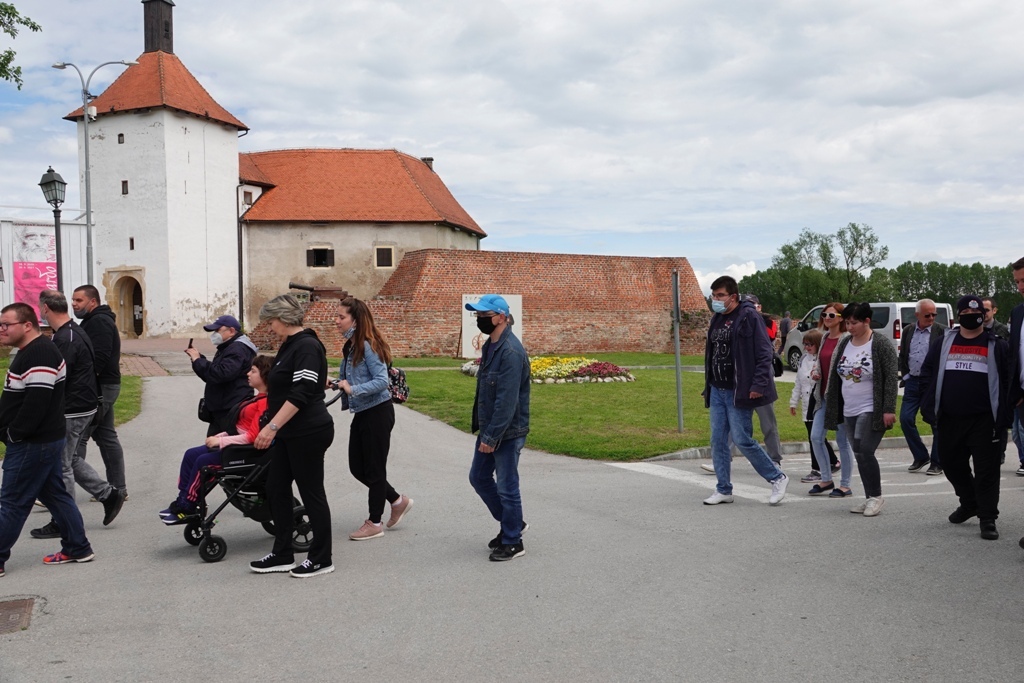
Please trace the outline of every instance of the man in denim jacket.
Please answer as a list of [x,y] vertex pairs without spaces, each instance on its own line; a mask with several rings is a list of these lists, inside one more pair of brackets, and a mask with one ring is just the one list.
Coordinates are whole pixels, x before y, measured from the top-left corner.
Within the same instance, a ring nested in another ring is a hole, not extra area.
[[500,526],[499,534],[489,543],[491,561],[506,561],[525,554],[521,535],[528,527],[523,520],[518,471],[518,460],[529,430],[530,364],[525,349],[510,328],[514,322],[505,299],[499,295],[487,294],[476,303],[466,304],[466,310],[476,311],[477,327],[490,338],[483,345],[472,418],[472,431],[479,434],[469,477],[472,485]]

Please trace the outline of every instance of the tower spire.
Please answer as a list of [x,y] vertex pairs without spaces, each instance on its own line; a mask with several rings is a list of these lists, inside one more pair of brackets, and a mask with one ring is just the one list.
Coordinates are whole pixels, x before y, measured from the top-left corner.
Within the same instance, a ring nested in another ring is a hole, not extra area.
[[173,54],[173,20],[172,13],[174,5],[173,0],[142,0],[144,7],[144,25],[145,47],[144,52],[155,52],[160,51]]

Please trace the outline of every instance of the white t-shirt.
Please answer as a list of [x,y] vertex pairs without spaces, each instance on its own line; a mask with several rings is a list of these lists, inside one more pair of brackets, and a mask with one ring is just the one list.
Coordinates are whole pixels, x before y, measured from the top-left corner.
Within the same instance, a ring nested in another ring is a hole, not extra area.
[[852,417],[873,411],[873,373],[871,352],[873,337],[861,346],[855,346],[852,339],[846,346],[836,365],[842,383],[841,388],[844,404],[844,417]]

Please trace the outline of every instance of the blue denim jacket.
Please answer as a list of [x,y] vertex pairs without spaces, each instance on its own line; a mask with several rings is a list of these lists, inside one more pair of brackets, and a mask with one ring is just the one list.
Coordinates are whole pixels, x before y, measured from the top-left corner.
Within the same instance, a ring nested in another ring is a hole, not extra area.
[[391,400],[390,383],[387,366],[372,349],[368,340],[364,345],[363,357],[360,363],[353,365],[350,360],[351,353],[345,358],[340,369],[339,379],[347,379],[352,389],[348,402],[348,407],[351,412],[357,413]]
[[516,336],[512,334],[511,327],[507,327],[497,342],[488,341],[484,344],[482,360],[477,376],[477,384],[472,417],[472,432],[480,431],[480,442],[496,448],[502,440],[524,437],[529,433],[530,365],[526,351]]

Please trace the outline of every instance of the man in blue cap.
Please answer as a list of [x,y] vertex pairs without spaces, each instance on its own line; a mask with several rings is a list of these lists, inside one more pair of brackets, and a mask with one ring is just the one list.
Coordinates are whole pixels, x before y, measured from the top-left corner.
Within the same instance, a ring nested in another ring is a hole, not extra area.
[[475,311],[477,328],[489,338],[483,345],[472,417],[472,432],[479,432],[469,477],[471,484],[500,525],[499,533],[489,544],[491,561],[507,561],[525,554],[521,535],[528,527],[523,520],[518,471],[519,456],[529,430],[530,364],[526,351],[511,329],[514,322],[506,300],[499,295],[487,294],[476,303],[466,303],[466,310]]
[[256,345],[245,335],[241,333],[241,326],[235,316],[223,315],[203,328],[210,333],[210,339],[216,348],[214,358],[210,361],[193,346],[184,350],[192,360],[192,369],[206,384],[204,393],[205,407],[211,418],[207,436],[230,430],[234,425],[222,424],[234,406],[253,395],[252,387],[248,383],[247,374],[257,353]]

